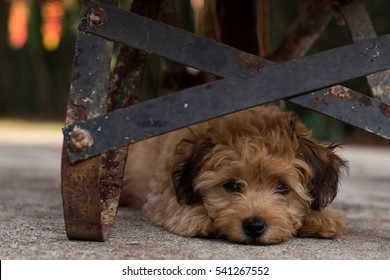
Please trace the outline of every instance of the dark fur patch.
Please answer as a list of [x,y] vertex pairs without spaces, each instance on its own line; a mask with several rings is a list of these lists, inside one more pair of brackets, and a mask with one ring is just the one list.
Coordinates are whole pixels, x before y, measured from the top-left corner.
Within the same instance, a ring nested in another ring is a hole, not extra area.
[[299,149],[304,160],[311,168],[313,175],[309,187],[310,193],[314,199],[311,205],[312,210],[320,210],[333,201],[337,194],[338,190],[339,179],[342,169],[347,167],[347,163],[333,152],[337,145],[322,146],[309,139],[302,138],[299,139],[300,145]]
[[177,159],[172,171],[172,178],[178,202],[182,204],[184,203],[189,205],[202,202],[201,195],[194,190],[194,180],[198,175],[206,156],[214,146],[214,145],[209,138],[201,138],[197,140],[184,139],[178,144],[175,151]]

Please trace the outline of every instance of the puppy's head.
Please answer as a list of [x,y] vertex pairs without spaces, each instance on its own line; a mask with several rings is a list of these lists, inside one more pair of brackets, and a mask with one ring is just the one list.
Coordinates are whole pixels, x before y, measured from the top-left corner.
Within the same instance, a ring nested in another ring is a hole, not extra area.
[[213,222],[213,227],[210,232],[236,242],[244,243],[273,244],[292,238],[301,226],[303,218],[308,209],[320,210],[333,200],[337,192],[337,187],[341,169],[346,163],[334,153],[334,146],[325,147],[318,144],[311,138],[310,131],[291,114],[281,112],[273,107],[260,107],[209,122],[198,130],[192,131],[187,139],[181,141],[177,146],[172,175],[178,201],[182,204],[194,205],[203,204]]

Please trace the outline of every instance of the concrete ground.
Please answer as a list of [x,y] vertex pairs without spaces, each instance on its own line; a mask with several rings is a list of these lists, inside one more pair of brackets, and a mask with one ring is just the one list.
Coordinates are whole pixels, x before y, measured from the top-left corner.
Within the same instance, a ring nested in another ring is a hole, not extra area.
[[93,242],[69,241],[65,234],[59,179],[60,173],[61,135],[60,130],[27,130],[21,131],[0,126],[0,259],[390,259],[390,147],[369,147],[345,146],[341,152],[350,162],[350,174],[343,179],[339,194],[333,206],[346,214],[348,226],[344,234],[336,240],[306,239],[297,238],[279,245],[267,246],[255,246],[232,244],[225,241],[183,238],[167,232],[153,225],[138,211],[120,208],[108,241],[103,243]]

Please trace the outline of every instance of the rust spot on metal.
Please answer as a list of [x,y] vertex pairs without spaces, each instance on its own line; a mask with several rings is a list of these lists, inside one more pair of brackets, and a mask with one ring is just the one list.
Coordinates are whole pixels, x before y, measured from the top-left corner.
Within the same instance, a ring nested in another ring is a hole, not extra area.
[[316,97],[314,98],[313,98],[311,103],[312,107],[312,108],[317,109],[323,105],[327,105],[328,104],[325,99],[317,97]]
[[105,10],[103,8],[99,7],[93,7],[89,12],[87,17],[88,21],[88,25],[93,28],[95,28],[101,26],[105,24],[107,20],[107,14]]
[[116,161],[118,160],[118,153],[120,152],[119,148],[118,150],[113,150],[105,153],[105,157],[104,162],[102,159],[102,167],[105,169],[113,169],[117,168],[120,163],[120,162]]
[[71,135],[70,143],[74,150],[81,151],[88,150],[93,144],[93,139],[90,133],[86,130],[75,127]]
[[[78,121],[85,120],[87,119],[87,114],[86,110],[84,106],[73,106],[72,114],[73,113],[75,117],[75,120],[71,123],[75,123],[77,118]],[[69,115],[71,115],[70,112]]]
[[248,69],[257,69],[262,68],[265,66],[263,62],[263,59],[259,57],[248,53],[243,52],[239,52],[235,54],[234,57],[239,63],[243,65]]
[[387,117],[390,117],[390,105],[382,102],[381,104],[380,102],[379,108],[382,114]]
[[[120,108],[129,106],[138,103],[139,96],[144,69],[144,67],[147,56],[145,52],[137,50],[127,46],[122,45],[119,50],[116,68],[115,66],[113,77],[111,81],[109,93],[109,97],[107,102],[108,106],[108,111],[111,111]],[[127,62],[131,60],[131,64]]]
[[72,73],[71,82],[73,82],[79,79],[81,76],[80,72],[74,72]]
[[365,96],[360,96],[360,98],[358,100],[359,102],[367,107],[371,106],[372,105],[371,100],[369,97]]
[[116,210],[118,206],[121,189],[123,173],[125,166],[127,155],[127,147],[123,147],[107,152],[101,155],[100,181],[99,182],[100,187],[101,219],[104,231],[108,232],[110,227],[113,223],[116,215]]
[[368,97],[357,93],[349,89],[342,86],[335,86],[330,89],[329,94],[334,97],[340,99],[344,99],[349,100],[354,102],[358,102],[363,105],[367,107],[371,106],[372,104],[371,99]]

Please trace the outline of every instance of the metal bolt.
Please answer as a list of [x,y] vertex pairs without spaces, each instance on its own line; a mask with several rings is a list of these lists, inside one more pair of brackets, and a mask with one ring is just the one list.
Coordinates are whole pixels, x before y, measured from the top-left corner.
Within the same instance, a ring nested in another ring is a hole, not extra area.
[[105,24],[107,20],[107,14],[105,10],[103,8],[99,7],[93,7],[89,12],[87,16],[88,21],[88,25],[93,28],[95,28],[101,26]]
[[87,150],[93,145],[93,139],[91,135],[87,130],[81,129],[75,129],[71,134],[70,143],[74,150],[78,151],[82,151]]

